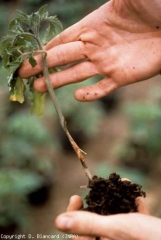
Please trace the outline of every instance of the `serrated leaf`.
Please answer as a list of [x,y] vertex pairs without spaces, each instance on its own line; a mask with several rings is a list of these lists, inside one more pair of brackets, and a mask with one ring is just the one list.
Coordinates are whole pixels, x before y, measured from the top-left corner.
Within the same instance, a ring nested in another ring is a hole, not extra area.
[[33,56],[34,55],[30,55],[29,60],[29,62],[33,68],[34,67],[37,65],[37,62]]
[[43,5],[45,6],[40,7],[40,9],[38,11],[39,15],[41,16],[45,11],[47,7],[47,4]]
[[39,115],[37,116],[42,116],[43,112],[44,112],[44,108],[45,98],[46,94],[44,93],[39,93],[33,89],[32,94],[31,98],[30,96],[31,104],[31,113],[34,114]]
[[47,19],[48,19],[49,14],[47,13],[49,12],[44,12],[41,16],[41,21],[43,21]]
[[4,37],[0,43],[0,56],[3,57],[3,56],[6,52],[6,51],[10,45],[13,39],[13,36],[10,36],[8,35]]
[[30,23],[31,29],[32,29],[34,34],[37,34],[40,26],[40,15],[38,13],[34,13],[32,17],[31,25]]
[[39,30],[40,24],[42,20],[45,15],[48,16],[48,12],[45,12],[47,5],[45,5],[41,7],[38,11],[33,13],[32,17],[31,28],[36,30],[37,32],[38,28]]
[[5,68],[7,68],[10,62],[10,58],[11,56],[10,55],[6,53],[3,57],[2,59],[2,63]]
[[49,22],[49,26],[46,31],[45,36],[43,40],[43,44],[46,45],[56,34],[55,29],[55,25],[50,23]]
[[14,77],[14,75],[11,75],[12,80],[11,78],[10,81],[10,98],[8,98],[12,101],[17,101],[21,103],[25,102],[24,101],[24,96],[25,86],[23,81],[22,78],[18,77]]
[[19,23],[23,24],[21,23],[27,23],[25,24],[30,25],[32,20],[32,15],[29,15],[19,10],[18,9],[18,14],[16,18],[19,22]]
[[[10,100],[15,101],[19,101],[21,104],[24,100],[24,96],[25,86],[23,80],[17,74],[17,69],[20,67],[24,60],[28,59],[32,67],[35,67],[37,63],[34,58],[34,54],[40,47],[35,40],[36,37],[40,42],[40,38],[39,38],[41,23],[45,22],[49,25],[45,34],[45,44],[52,39],[62,27],[61,23],[56,16],[50,16],[46,10],[46,5],[44,5],[36,12],[29,15],[19,10],[17,17],[10,22],[8,30],[8,34],[0,43],[0,56],[2,59],[2,63],[5,68],[10,72],[9,80],[8,84],[10,93]],[[32,94],[32,100],[31,98],[32,107],[31,112],[38,115],[42,115],[44,104],[45,95],[38,93],[34,90],[33,85],[34,77],[29,79],[30,84],[29,85],[29,89]]]
[[63,27],[61,22],[58,20],[57,16],[50,16],[49,18],[48,16],[48,21],[53,24],[54,24],[56,28],[62,31]]
[[19,67],[21,64],[18,62],[14,62],[13,65],[8,66],[8,68],[5,68],[11,73],[15,73],[15,72]]
[[24,31],[22,27],[21,26],[20,21],[19,23],[18,18],[17,20],[16,18],[12,20],[9,25],[9,31],[10,31],[14,32],[15,30],[15,33],[19,34],[17,33],[22,33]]
[[9,30],[15,29],[15,25],[17,25],[15,23],[16,19],[13,19],[9,24],[8,30],[11,31]]

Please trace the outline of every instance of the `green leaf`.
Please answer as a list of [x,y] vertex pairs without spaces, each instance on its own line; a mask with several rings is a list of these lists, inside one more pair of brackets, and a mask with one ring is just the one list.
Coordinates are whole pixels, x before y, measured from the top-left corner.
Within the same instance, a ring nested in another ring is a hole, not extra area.
[[38,64],[37,63],[35,59],[33,56],[34,55],[30,55],[29,60],[29,62],[33,68],[34,67]]
[[39,115],[37,116],[42,116],[44,109],[45,98],[46,94],[44,93],[40,93],[36,92],[33,88],[32,95],[30,98],[31,102],[31,113],[34,114]]
[[10,61],[10,57],[11,57],[9,53],[6,51],[6,55],[5,53],[2,59],[2,63],[5,68],[8,68]]
[[51,23],[55,25],[56,29],[62,31],[63,29],[62,23],[58,20],[57,16],[50,16],[50,18],[49,16],[47,20]]
[[39,8],[38,12],[41,17],[44,13],[47,7],[47,4],[43,5],[45,6],[40,7],[40,10]]
[[3,58],[3,57],[6,53],[6,51],[9,47],[10,46],[12,41],[13,41],[13,36],[9,35],[8,35],[4,37],[0,43],[0,57]]
[[18,9],[18,14],[16,18],[17,20],[21,25],[22,27],[22,24],[26,24],[23,26],[26,26],[26,29],[28,26],[28,31],[32,21],[32,15],[28,15],[25,13],[19,10]]
[[21,25],[19,20],[15,18],[15,19],[12,20],[9,25],[9,31],[15,32],[17,34],[18,33],[22,33],[24,31]]
[[9,80],[10,94],[10,98],[8,98],[12,101],[19,101],[17,102],[23,103],[24,101],[24,96],[25,86],[23,81],[22,78],[18,77],[14,77],[14,76],[12,73]]
[[[8,34],[4,37],[0,43],[0,56],[2,59],[2,63],[5,68],[10,72],[8,84],[10,93],[10,101],[17,101],[23,104],[24,98],[25,86],[23,80],[19,76],[18,78],[17,70],[27,58],[32,67],[36,67],[37,63],[34,57],[35,51],[37,52],[41,48],[35,39],[36,38],[40,41],[39,37],[41,28],[43,22],[47,23],[47,28],[44,39],[45,44],[53,38],[57,33],[58,29],[62,29],[61,23],[56,16],[49,16],[49,14],[46,10],[47,5],[44,5],[36,12],[29,15],[19,10],[16,18],[11,21],[8,28]],[[41,116],[43,111],[44,105],[45,95],[36,92],[33,87],[33,82],[35,77],[31,77],[28,81],[29,82],[28,86],[30,91],[32,95],[31,99],[31,103],[32,107],[31,112]]]
[[55,25],[51,23],[50,22],[49,26],[46,31],[45,36],[43,40],[43,44],[46,45],[56,34],[55,29]]

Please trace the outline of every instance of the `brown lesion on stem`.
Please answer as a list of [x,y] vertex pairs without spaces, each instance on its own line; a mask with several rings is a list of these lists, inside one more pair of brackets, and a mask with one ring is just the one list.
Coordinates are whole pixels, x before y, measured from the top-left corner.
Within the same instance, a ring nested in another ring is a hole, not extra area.
[[86,154],[83,150],[79,148],[79,147],[72,137],[67,128],[67,127],[66,120],[63,128],[72,146],[78,157],[78,158],[80,161],[82,165],[86,175],[88,178],[90,182],[92,180],[92,176],[85,162],[85,159],[84,154]]

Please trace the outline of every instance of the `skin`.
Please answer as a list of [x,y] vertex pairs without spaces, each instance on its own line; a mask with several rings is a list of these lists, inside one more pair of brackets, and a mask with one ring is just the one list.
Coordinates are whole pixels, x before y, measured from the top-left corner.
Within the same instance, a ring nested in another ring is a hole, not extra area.
[[90,240],[95,239],[95,236],[100,236],[102,240],[153,240],[151,239],[160,240],[161,238],[161,220],[157,218],[148,215],[148,211],[144,203],[144,200],[140,197],[136,199],[136,203],[138,206],[138,213],[120,214],[109,216],[102,216],[92,213],[81,211],[83,204],[82,199],[76,195],[71,197],[69,204],[67,208],[67,212],[62,214],[57,217],[55,222],[56,226],[60,231],[64,231],[68,233],[77,234],[77,237],[73,239],[82,240]]
[[[139,213],[127,214],[120,214],[109,216],[100,216],[100,215],[82,211],[81,210],[83,207],[83,201],[79,196],[75,195],[70,198],[66,213],[62,214],[58,216],[55,222],[57,228],[62,231],[69,233],[77,234],[76,240],[95,240],[95,236],[99,236],[101,240],[125,240],[147,239],[147,238],[137,238],[138,229],[145,226],[142,221],[147,221],[141,218],[145,215],[149,215],[149,212],[144,202],[144,199],[141,197],[136,198],[137,209]],[[122,181],[131,181],[126,178],[122,178]],[[140,237],[140,229],[138,236]],[[147,235],[143,236],[147,237]],[[146,222],[145,225],[146,227]]]
[[[104,79],[93,85],[84,87],[76,90],[74,94],[75,98],[80,101],[91,101],[100,98],[121,87],[130,84],[150,78],[160,73],[161,69],[161,0],[111,0],[98,9],[87,16],[79,22],[64,31],[48,43],[44,48],[47,53],[47,63],[49,68],[59,66],[67,66],[64,70],[50,75],[51,82],[54,88],[57,88],[65,85],[82,81],[90,77],[98,75],[103,75]],[[68,207],[68,212],[61,215],[56,219],[56,225],[59,230],[78,234],[81,236],[100,236],[109,240],[161,240],[161,220],[157,218],[146,215],[147,211],[143,202],[139,199],[138,207],[139,213],[119,214],[107,217],[81,211],[75,211],[82,207],[82,200],[76,195]],[[27,61],[23,64],[19,71],[19,75],[24,79],[42,72],[41,55],[35,56],[38,64],[33,69]],[[47,89],[43,78],[38,78],[34,84],[35,89],[40,92],[45,92]]]
[[[134,0],[111,0],[95,11],[88,15],[79,22],[64,31],[48,43],[45,47],[47,54],[48,68],[56,66],[67,65],[65,69],[57,73],[50,74],[50,79],[54,89],[64,85],[79,82],[96,75],[103,75],[104,79],[93,85],[84,87],[76,90],[74,95],[77,100],[82,101],[91,101],[102,97],[123,86],[150,78],[160,73],[161,67],[161,53],[160,49],[161,43],[161,4],[160,0]],[[35,56],[38,64],[34,69],[26,61],[19,70],[19,75],[24,78],[28,78],[32,75],[35,75],[42,71],[41,56]],[[35,81],[34,88],[41,93],[47,91],[44,78],[40,78]],[[70,66],[66,64],[71,64],[74,66]]]

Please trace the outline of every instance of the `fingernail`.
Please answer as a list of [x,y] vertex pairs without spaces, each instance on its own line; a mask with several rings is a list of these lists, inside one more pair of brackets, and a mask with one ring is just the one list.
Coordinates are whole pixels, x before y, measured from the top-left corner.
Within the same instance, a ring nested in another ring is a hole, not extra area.
[[73,196],[72,196],[69,201],[70,205],[73,201]]
[[70,230],[72,227],[73,223],[73,219],[70,217],[64,216],[62,216],[58,218],[57,221],[57,226],[62,229],[65,230]]

